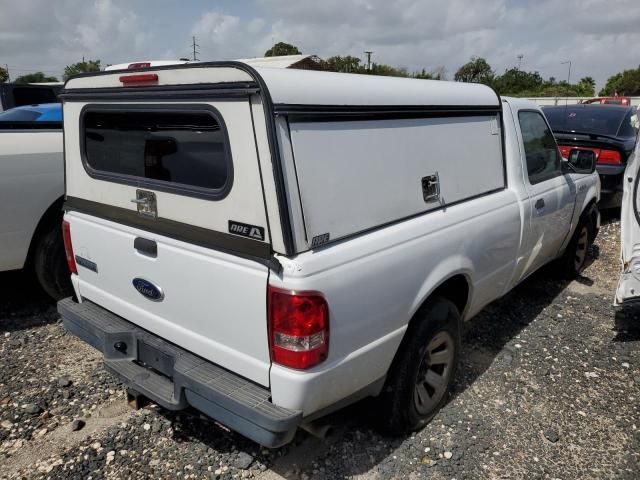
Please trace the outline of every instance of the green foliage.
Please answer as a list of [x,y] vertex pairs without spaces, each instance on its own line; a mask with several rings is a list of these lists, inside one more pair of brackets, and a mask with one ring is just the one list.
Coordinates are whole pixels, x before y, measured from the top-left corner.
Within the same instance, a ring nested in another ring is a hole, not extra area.
[[342,73],[351,73],[400,77],[410,77],[418,79],[435,79],[440,80],[444,79],[446,72],[444,67],[439,67],[432,71],[423,70],[410,74],[405,67],[394,67],[389,65],[377,63],[372,63],[370,71],[367,66],[360,58],[352,56],[335,56],[327,58],[323,63],[323,70]]
[[52,76],[47,76],[42,72],[36,72],[29,74],[23,75],[16,78],[14,83],[19,84],[35,83],[52,82],[57,82],[59,81],[56,77]]
[[501,95],[524,96],[530,96],[534,92],[540,91],[544,87],[545,82],[538,72],[526,72],[516,68],[512,68],[505,71],[504,75],[496,76],[493,80],[491,86]]
[[417,79],[434,79],[432,72],[427,72],[424,68],[419,72],[415,72],[412,76]]
[[100,71],[100,60],[92,60],[84,61],[78,62],[74,64],[66,66],[64,70],[63,78],[66,80],[70,77],[77,74],[91,72],[96,72]]
[[279,42],[275,44],[275,45],[265,52],[264,57],[280,56],[291,55],[297,55],[302,53],[296,46],[283,42]]
[[609,77],[604,88],[599,92],[600,96],[612,96],[616,94],[623,96],[636,96],[640,95],[640,66],[635,69],[625,70]]
[[455,81],[478,83],[491,84],[495,75],[491,67],[484,58],[472,56],[469,62],[460,67],[456,72],[454,76]]
[[595,80],[591,77],[584,77],[576,84],[570,84],[565,81],[557,82],[554,76],[545,81],[538,72],[529,72],[514,68],[508,69],[501,75],[496,75],[486,60],[478,57],[472,57],[470,61],[458,69],[454,77],[455,81],[482,83],[490,86],[495,89],[498,94],[502,95],[526,97],[581,96],[593,96],[595,92]]
[[400,77],[408,77],[409,75],[406,68],[401,67],[399,68],[394,67],[384,64],[380,64],[372,63],[371,69],[365,72],[365,73],[373,75],[387,76]]
[[9,73],[8,72],[5,68],[0,67],[0,83],[4,83],[8,81],[9,77]]
[[324,63],[324,69],[328,71],[344,73],[364,73],[366,67],[361,64],[361,59],[353,56],[331,56]]

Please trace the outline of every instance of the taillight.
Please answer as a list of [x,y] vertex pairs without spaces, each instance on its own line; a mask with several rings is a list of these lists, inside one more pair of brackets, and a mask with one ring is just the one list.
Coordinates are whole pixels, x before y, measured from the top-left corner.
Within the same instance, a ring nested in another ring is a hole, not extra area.
[[320,363],[327,358],[329,341],[329,312],[328,305],[323,295],[318,292],[301,292],[284,290],[269,286],[268,295],[268,313],[269,331],[272,361],[281,365],[297,369],[307,369]]
[[568,159],[570,155],[571,149],[571,147],[565,146],[559,146],[559,148],[561,155],[564,159]]
[[597,163],[604,164],[621,164],[621,156],[619,151],[613,150],[606,150],[604,149],[600,151],[600,154],[597,158]]
[[70,225],[68,221],[63,220],[62,227],[63,239],[66,256],[67,261],[69,269],[71,273],[77,274],[77,268],[74,256],[73,248],[72,244],[71,237]]

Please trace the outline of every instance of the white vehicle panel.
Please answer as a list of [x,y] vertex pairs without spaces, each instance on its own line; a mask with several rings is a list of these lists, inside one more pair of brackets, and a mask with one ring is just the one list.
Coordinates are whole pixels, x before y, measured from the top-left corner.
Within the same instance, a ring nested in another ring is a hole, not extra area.
[[26,259],[31,240],[38,223],[47,209],[64,194],[64,171],[62,149],[62,132],[58,130],[50,131],[36,130],[0,131],[0,271],[22,268]]
[[[444,281],[457,273],[467,277],[472,289],[464,319],[470,318],[489,302],[500,296],[509,288],[516,257],[521,226],[518,203],[512,190],[502,190],[440,211],[432,212],[325,248],[303,253],[291,259],[281,258],[284,270],[281,277],[271,276],[270,284],[294,290],[314,290],[323,292],[330,306],[331,334],[329,359],[312,370],[313,376],[306,384],[301,384],[299,374],[286,374],[280,369],[272,368],[271,379],[274,402],[294,408],[294,398],[305,400],[296,406],[307,414],[338,400],[342,390],[333,388],[333,384],[346,368],[349,372],[349,386],[362,388],[378,379],[382,370],[373,367],[379,363],[389,365],[399,341],[394,333],[405,328],[409,320],[428,296]],[[364,355],[375,345],[376,361],[353,358],[356,351]],[[330,371],[339,368],[335,375],[317,373]],[[305,393],[291,390],[297,388],[309,389]]]
[[[228,221],[232,220],[265,228],[265,241],[269,242],[269,237],[260,177],[252,124],[249,101],[216,101],[215,106],[225,123],[228,133],[233,166],[233,185],[228,195],[219,200],[205,200],[188,196],[156,190],[158,216],[167,219],[203,228],[224,232],[228,232]],[[67,196],[74,197],[135,211],[137,206],[132,202],[136,197],[136,189],[155,190],[149,187],[139,187],[91,177],[85,169],[80,148],[82,134],[77,126],[65,125]],[[64,113],[67,118],[79,118],[85,103],[79,102],[69,102],[64,104]]]
[[622,269],[615,296],[614,305],[621,305],[627,302],[640,300],[640,187],[640,141],[638,141],[634,153],[629,157],[623,178],[623,197],[621,207],[621,219],[620,223],[621,233],[621,257]]
[[[266,297],[267,267],[239,257],[208,249],[75,212],[70,212],[65,217],[71,224],[75,254],[97,264],[97,273],[78,264],[79,276],[78,291],[82,297],[100,305],[149,331],[205,358],[263,385],[268,385],[269,356],[266,327]],[[164,300],[160,302],[151,301],[140,294],[132,285],[133,278],[143,278],[161,287],[164,293]],[[134,250],[134,240],[137,236],[156,241],[158,249],[157,258],[152,258]]]
[[[327,234],[333,240],[402,218],[438,208],[505,187],[500,133],[496,116],[470,116],[419,119],[312,122],[290,123],[291,137],[308,240]],[[437,174],[440,193],[439,198],[426,202],[423,195],[422,178]]]

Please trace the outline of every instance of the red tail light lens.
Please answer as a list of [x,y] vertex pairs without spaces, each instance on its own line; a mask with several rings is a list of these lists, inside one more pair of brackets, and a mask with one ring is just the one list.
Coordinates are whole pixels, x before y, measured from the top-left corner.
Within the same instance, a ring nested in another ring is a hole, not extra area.
[[606,150],[604,149],[600,151],[600,155],[597,158],[597,163],[604,164],[621,164],[621,156],[619,152],[615,150]]
[[327,358],[329,341],[329,312],[328,305],[323,295],[318,292],[297,292],[284,290],[269,286],[268,299],[269,332],[272,361],[281,365],[297,369],[308,369],[322,362]]
[[70,225],[68,221],[64,220],[62,224],[62,229],[64,245],[68,266],[71,273],[77,274],[77,268],[74,255],[71,239]]
[[559,146],[559,148],[561,155],[564,159],[568,159],[570,155],[571,149],[571,147],[565,146]]
[[124,86],[135,86],[150,85],[157,84],[158,80],[158,74],[134,74],[132,75],[124,75],[119,77],[120,82],[124,84]]

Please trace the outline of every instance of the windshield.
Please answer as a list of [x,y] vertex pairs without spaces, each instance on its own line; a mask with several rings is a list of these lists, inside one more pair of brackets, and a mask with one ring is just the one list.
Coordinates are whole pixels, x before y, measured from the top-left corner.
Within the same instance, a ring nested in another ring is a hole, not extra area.
[[586,133],[594,133],[613,136],[618,136],[622,125],[624,121],[629,121],[628,108],[622,108],[598,106],[588,107],[577,105],[568,105],[568,106],[545,108],[543,110],[553,131],[560,131]]

